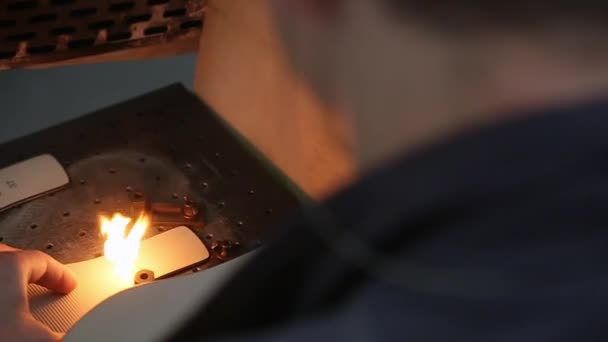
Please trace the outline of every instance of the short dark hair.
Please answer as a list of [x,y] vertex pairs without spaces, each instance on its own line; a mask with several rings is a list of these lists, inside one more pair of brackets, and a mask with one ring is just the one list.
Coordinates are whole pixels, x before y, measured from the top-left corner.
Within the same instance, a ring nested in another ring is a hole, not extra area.
[[413,18],[420,19],[434,26],[442,26],[456,28],[479,28],[480,26],[511,29],[562,24],[579,25],[608,26],[608,2],[595,0],[509,0],[505,1],[481,0],[463,0],[459,1],[447,0],[386,0],[390,5],[390,10]]

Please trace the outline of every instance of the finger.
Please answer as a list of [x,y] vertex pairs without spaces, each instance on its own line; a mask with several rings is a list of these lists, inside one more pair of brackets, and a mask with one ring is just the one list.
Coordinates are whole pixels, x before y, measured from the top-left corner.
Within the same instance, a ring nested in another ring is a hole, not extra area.
[[0,244],[0,252],[10,252],[19,251],[19,249],[9,246],[5,244]]
[[60,293],[69,293],[76,287],[77,283],[73,272],[68,268],[53,258],[43,252],[31,250],[21,251],[16,253],[22,271],[24,284],[34,283]]

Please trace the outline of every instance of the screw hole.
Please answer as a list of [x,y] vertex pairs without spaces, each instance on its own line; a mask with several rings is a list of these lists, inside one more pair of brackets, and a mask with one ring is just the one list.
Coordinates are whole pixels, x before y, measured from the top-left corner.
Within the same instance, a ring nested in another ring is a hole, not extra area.
[[127,2],[121,2],[113,4],[110,5],[109,10],[111,12],[118,12],[131,10],[135,5],[133,2],[125,1]]
[[158,226],[157,229],[159,232],[164,232],[166,230],[164,226]]
[[273,209],[269,208],[270,209],[266,209],[266,214],[269,215],[273,213]]
[[147,280],[149,276],[148,275],[147,273],[142,273],[138,276],[143,280]]
[[75,17],[81,17],[93,15],[97,12],[97,9],[93,7],[89,8],[82,8],[73,10],[70,12],[70,16]]
[[176,8],[178,9],[166,10],[164,13],[163,17],[167,18],[170,17],[182,16],[186,14],[186,9],[184,8]]
[[218,204],[219,207],[222,208],[226,206],[226,203],[224,201],[220,201]]
[[78,49],[93,46],[95,42],[95,38],[90,38],[86,39],[80,39],[72,40],[68,43],[68,47],[71,49]]
[[160,182],[161,181],[161,177],[160,176],[156,176],[155,178],[157,182]]
[[9,19],[7,20],[0,20],[0,28],[7,28],[16,26],[16,20]]
[[86,232],[83,231],[79,233],[79,236],[82,237],[86,236]]
[[218,152],[216,152],[215,155],[216,158],[220,158],[221,156],[222,155]]
[[125,189],[126,192],[132,192],[133,190],[134,189],[130,186],[127,186]]
[[[128,24],[131,24],[139,22],[143,22],[147,21],[151,19],[151,15],[149,14],[145,14],[141,15],[137,15],[129,17],[127,19]],[[142,115],[143,117],[143,113],[137,113],[137,116],[141,117]]]
[[200,28],[202,25],[202,21],[200,20],[191,20],[193,21],[189,21],[183,22],[180,26],[180,28],[184,30],[194,28]]
[[101,202],[102,201],[98,198],[97,197],[94,201],[94,204],[100,204]]
[[163,33],[167,32],[168,28],[165,24],[164,26],[158,26],[146,28],[144,31],[144,35],[151,35]]
[[132,34],[131,32],[119,32],[111,34],[110,33],[107,37],[107,40],[111,42],[114,41],[125,40],[131,38]]
[[116,174],[117,171],[115,170],[117,169],[111,168],[107,171],[112,174]]
[[116,23],[112,20],[104,20],[102,21],[94,22],[90,24],[89,25],[89,29],[97,31],[98,30],[105,29],[109,28],[115,24]]
[[38,227],[37,224],[31,224],[30,227],[30,229],[36,229]]
[[188,169],[191,169],[192,168],[192,164],[188,163],[184,166]]
[[201,271],[201,268],[200,267],[196,267],[191,270],[193,271],[191,272],[196,273]]
[[146,158],[140,158],[139,161],[141,163],[145,163],[146,162]]
[[49,250],[53,249],[54,245],[52,243],[48,243],[45,247],[48,251]]
[[14,42],[25,41],[30,40],[36,37],[36,33],[32,32],[27,32],[23,33],[19,33],[7,36],[6,40]]
[[179,197],[177,193],[173,193],[171,197],[174,199],[178,199]]
[[[2,59],[6,59],[14,57],[16,55],[17,51],[13,50],[9,50],[7,51],[0,51],[0,58]],[[1,19],[0,22],[0,29],[3,28]]]
[[32,17],[28,20],[32,23],[40,23],[44,22],[55,21],[57,17],[57,15],[52,13],[46,13],[48,14],[43,14]]
[[209,233],[207,233],[206,235],[205,233],[205,238],[209,240],[211,240],[213,238],[213,234]]
[[80,179],[79,183],[82,185],[85,185],[86,183],[87,182],[83,179]]
[[72,26],[63,26],[61,27],[53,28],[50,32],[51,35],[58,35],[71,34],[75,32],[76,31],[76,27]]
[[65,5],[76,2],[74,1],[76,0],[51,0],[50,3],[50,4],[54,6],[61,5]]
[[4,241],[4,238],[0,236],[0,242]]
[[238,221],[237,224],[238,227],[241,227],[245,224],[241,221]]
[[70,216],[70,212],[68,211],[65,212],[64,211],[62,215],[65,217],[66,217]]
[[55,51],[56,47],[55,45],[42,45],[40,46],[30,46],[26,49],[28,53],[33,55],[38,54],[42,54],[51,52]]
[[206,188],[210,185],[206,182],[202,182],[204,183],[201,183],[201,186],[205,188]]
[[254,195],[255,194],[255,190],[251,189],[253,190],[249,190],[248,193],[250,195]]

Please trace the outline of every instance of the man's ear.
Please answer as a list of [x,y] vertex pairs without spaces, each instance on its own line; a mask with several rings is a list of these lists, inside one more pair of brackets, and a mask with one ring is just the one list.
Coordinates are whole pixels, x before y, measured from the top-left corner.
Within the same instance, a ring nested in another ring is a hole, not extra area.
[[275,0],[275,6],[290,13],[298,13],[306,16],[308,20],[319,21],[333,21],[337,19],[340,11],[344,3],[344,0]]

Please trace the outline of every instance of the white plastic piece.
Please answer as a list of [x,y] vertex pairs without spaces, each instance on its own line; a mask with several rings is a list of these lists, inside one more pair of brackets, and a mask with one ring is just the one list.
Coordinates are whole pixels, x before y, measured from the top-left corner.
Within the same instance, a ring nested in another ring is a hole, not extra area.
[[[134,286],[132,282],[121,282],[113,273],[113,267],[103,256],[92,260],[66,265],[75,273],[78,283],[77,288],[68,295],[62,295],[50,292],[46,289],[36,285],[29,285],[28,294],[30,298],[30,308],[34,317],[56,332],[66,332],[82,317],[101,302],[118,293]],[[190,267],[209,258],[209,252],[197,236],[189,228],[180,226],[145,240],[141,243],[139,260],[137,265],[139,269],[146,269],[154,272],[155,277],[161,277],[170,273]]]
[[0,170],[0,211],[28,199],[62,187],[69,183],[69,178],[65,170],[53,156],[45,154],[9,166]]
[[153,282],[148,285],[135,287],[119,293],[103,302],[85,316],[65,335],[64,342],[77,342],[81,341],[92,342],[143,342],[166,341],[168,337],[183,325],[191,316],[214,296],[221,287],[232,279],[233,275],[243,268],[254,258],[256,252],[252,252],[201,272]]

